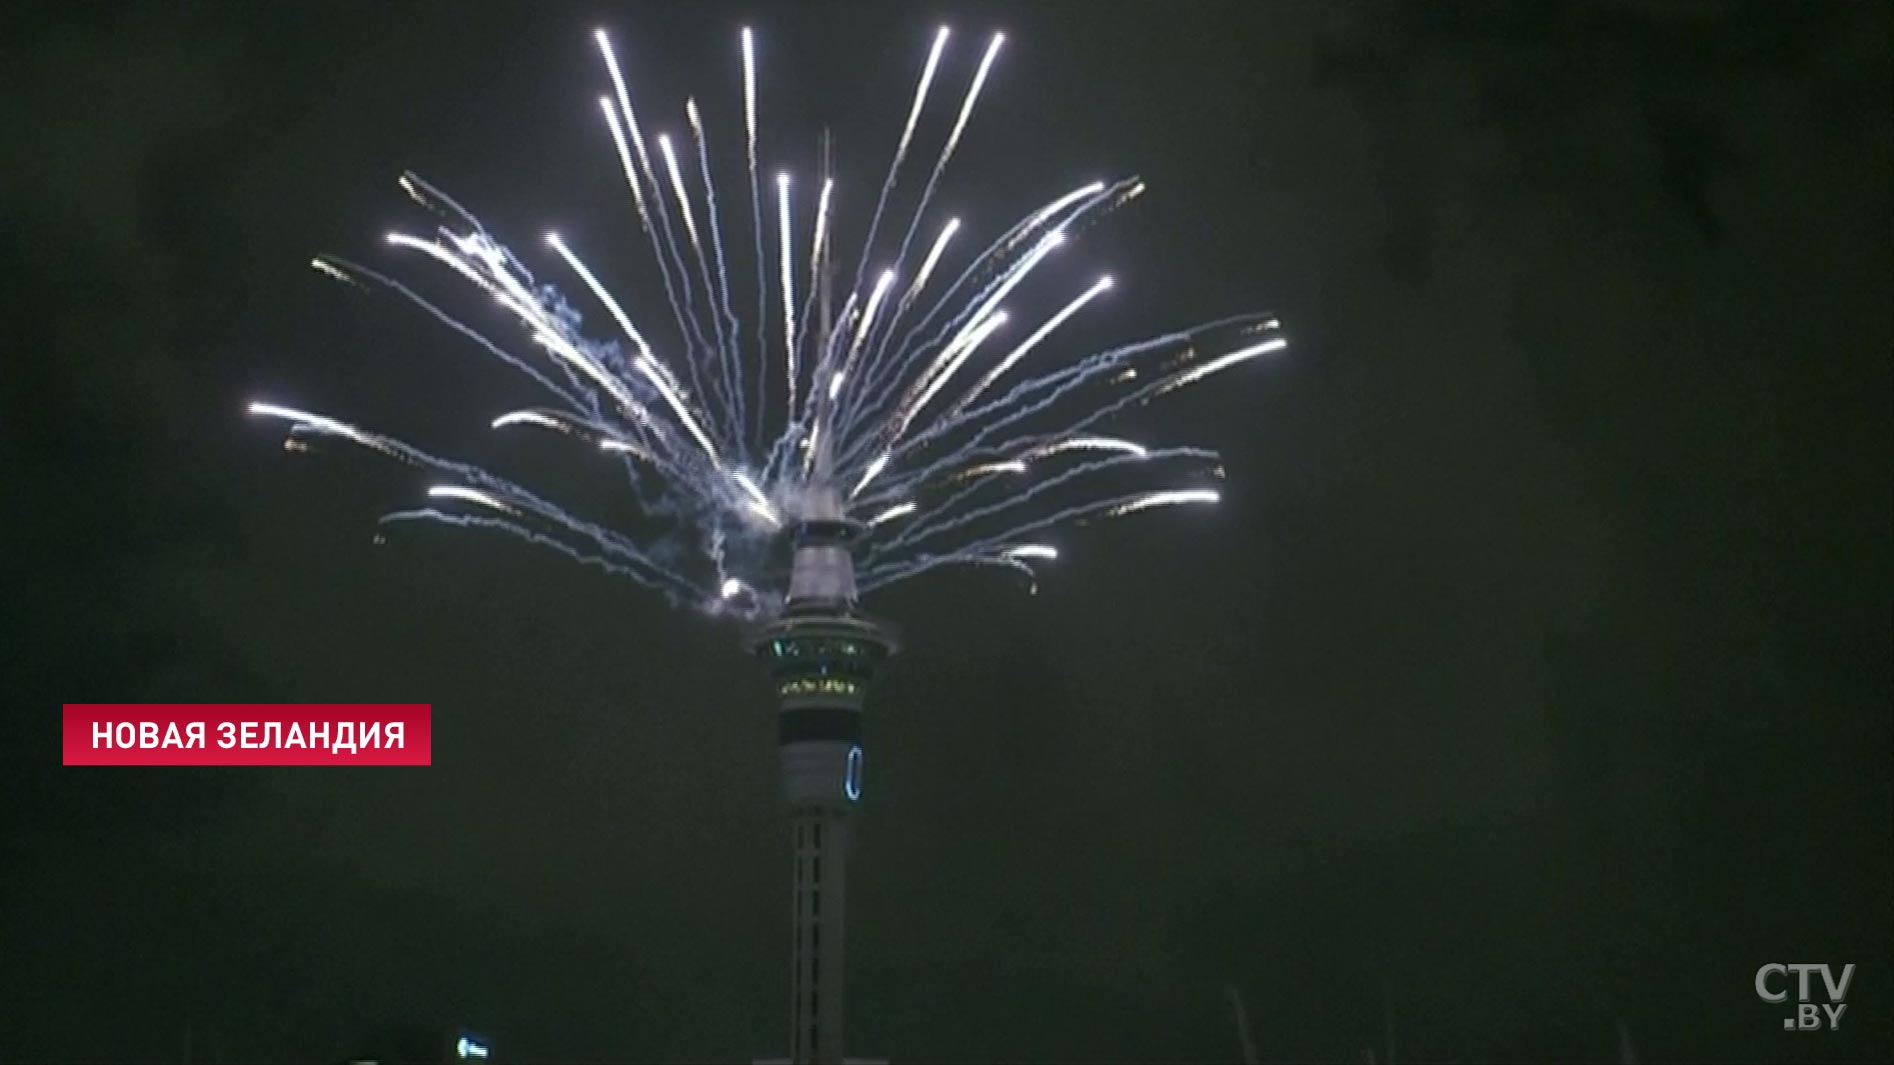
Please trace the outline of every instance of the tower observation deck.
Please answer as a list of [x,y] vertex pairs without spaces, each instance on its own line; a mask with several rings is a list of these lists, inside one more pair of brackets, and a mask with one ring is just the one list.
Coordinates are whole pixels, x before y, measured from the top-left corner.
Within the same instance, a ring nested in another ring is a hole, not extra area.
[[789,530],[793,555],[789,592],[782,613],[750,636],[750,650],[767,663],[777,698],[777,725],[782,786],[790,810],[793,853],[791,1008],[791,1062],[842,1063],[845,1016],[845,925],[849,814],[863,794],[863,707],[867,688],[897,645],[891,629],[857,607],[852,547],[866,529],[844,518],[832,487],[813,489],[802,519]]

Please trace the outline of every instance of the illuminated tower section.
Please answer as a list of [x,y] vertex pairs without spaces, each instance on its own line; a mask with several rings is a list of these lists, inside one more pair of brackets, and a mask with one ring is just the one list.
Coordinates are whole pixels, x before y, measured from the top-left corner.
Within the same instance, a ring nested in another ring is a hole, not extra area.
[[800,522],[790,530],[793,558],[789,592],[781,615],[754,636],[751,649],[768,663],[778,702],[779,759],[784,793],[790,807],[794,861],[792,901],[792,1062],[841,1063],[845,1020],[845,919],[849,813],[863,795],[863,704],[867,687],[896,646],[890,629],[858,610],[851,548],[865,528],[844,518],[833,488],[815,487]]

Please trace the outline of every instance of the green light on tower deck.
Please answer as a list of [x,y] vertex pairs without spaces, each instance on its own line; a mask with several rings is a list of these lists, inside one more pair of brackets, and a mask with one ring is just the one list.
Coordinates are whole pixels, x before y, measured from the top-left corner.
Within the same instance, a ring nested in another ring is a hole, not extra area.
[[778,687],[779,695],[786,696],[821,694],[854,695],[859,693],[860,687],[856,682],[833,677],[818,677],[814,678],[797,678],[785,682]]

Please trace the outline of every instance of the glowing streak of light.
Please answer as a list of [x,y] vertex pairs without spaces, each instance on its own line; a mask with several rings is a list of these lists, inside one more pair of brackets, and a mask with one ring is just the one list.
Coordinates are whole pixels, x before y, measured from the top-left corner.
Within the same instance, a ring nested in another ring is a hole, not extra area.
[[[421,465],[412,449],[390,438],[363,430],[333,418],[264,402],[253,402],[246,407],[249,415],[279,418],[296,423],[298,427],[343,438],[390,458],[411,465]],[[289,447],[297,441],[289,440],[285,442],[285,450],[306,451],[306,446]]]
[[1022,236],[1026,234],[1049,218],[1074,202],[1096,194],[1106,188],[1103,182],[1095,181],[1084,186],[1069,192],[1040,208],[1020,227]]
[[938,30],[920,79],[902,135],[898,144],[891,170],[897,169],[905,155],[950,33],[949,27],[942,26]]
[[943,253],[947,244],[960,226],[960,219],[950,218],[925,257],[916,278],[904,295],[902,301],[902,307],[911,303],[923,288]]
[[1215,504],[1221,498],[1216,490],[1169,490],[1154,492],[1107,510],[1105,517],[1115,517],[1150,508],[1192,504]]
[[443,193],[429,185],[412,172],[408,171],[399,176],[398,183],[412,200],[432,212],[439,214],[451,212],[464,221],[477,227],[478,223],[469,212]]
[[1153,396],[1163,395],[1209,376],[1238,363],[1286,348],[1287,340],[1277,337],[1221,356],[1202,365],[1183,372],[1165,383],[1154,392]]
[[810,280],[810,290],[814,292],[819,284],[822,258],[827,252],[827,233],[831,194],[833,189],[833,178],[825,178],[818,204],[815,227],[812,240],[810,262],[811,275]]
[[437,243],[397,232],[391,232],[385,235],[386,242],[392,245],[420,251],[446,265],[477,286],[493,294],[512,309],[524,317],[532,318],[531,312],[514,304],[510,297],[496,289],[485,277],[475,270],[464,259]]
[[779,172],[776,177],[779,215],[780,276],[784,319],[784,329],[788,399],[787,404],[789,417],[793,421],[795,416],[797,393],[798,363],[795,339],[794,301],[789,190],[790,179],[788,174]]
[[678,420],[698,443],[713,464],[721,467],[721,458],[718,450],[684,401],[669,373],[613,296],[556,233],[548,233],[546,239],[608,309],[627,336],[638,346],[640,354],[632,363],[662,395]]
[[749,168],[754,175],[756,164],[757,130],[757,100],[754,44],[752,31],[748,26],[741,29],[744,108]]
[[1005,39],[1004,33],[995,33],[983,57],[943,151],[936,169],[943,170],[954,151],[971,114],[992,65]]
[[253,416],[273,417],[298,423],[320,431],[346,438],[362,445],[381,450],[379,442],[382,438],[365,432],[343,422],[325,416],[264,402],[251,402],[246,409]]
[[1023,474],[1027,471],[1028,467],[1024,461],[1016,460],[1007,460],[976,465],[966,469],[956,476],[954,480],[964,480],[976,477],[1000,473]]
[[625,384],[562,336],[543,330],[534,335],[534,340],[553,354],[569,363],[611,395],[623,408],[644,424],[651,424],[649,412],[631,394]]
[[336,280],[351,284],[360,284],[351,275],[322,258],[318,257],[311,260],[310,264],[313,269]]
[[754,511],[768,520],[772,525],[779,526],[781,522],[779,516],[764,494],[750,477],[746,473],[738,472],[733,475],[736,482],[750,498],[749,506]]
[[879,308],[887,291],[895,279],[894,270],[886,270],[880,276],[861,315],[849,353],[837,378],[836,389],[841,379],[853,369],[860,355]]
[[[711,312],[723,363],[726,386],[731,404],[740,404],[741,386],[740,360],[734,345],[726,355],[721,349],[725,342],[724,328],[727,321],[733,346],[738,323],[729,301],[728,282],[714,181],[708,150],[707,134],[698,108],[693,97],[686,104],[687,117],[695,140],[706,204],[707,220],[715,262],[716,282],[712,282],[710,266],[699,249],[698,256],[707,291],[713,301],[721,300],[723,318],[717,318],[714,301]],[[735,412],[736,420],[741,421],[740,410]]]
[[[528,292],[504,269],[500,253],[482,238],[446,232],[446,236],[459,251],[459,255],[436,242],[426,241],[401,233],[389,233],[386,238],[389,244],[419,250],[451,268],[487,293],[537,331],[554,331],[558,329],[532,294]],[[467,260],[469,256],[487,266],[491,276],[481,274]]]
[[626,453],[648,460],[652,457],[647,450],[631,442],[615,438],[606,438],[599,441],[599,447],[601,451],[616,453]]
[[609,74],[614,86],[626,129],[630,136],[644,170],[649,174],[651,169],[648,154],[631,105],[628,90],[607,35],[603,29],[597,29],[594,35],[607,66]]
[[513,425],[525,424],[539,426],[563,432],[570,433],[570,426],[566,423],[538,411],[522,410],[504,414],[493,420],[489,428],[498,429]]
[[1070,450],[1095,450],[1114,451],[1144,457],[1147,453],[1147,448],[1133,442],[1113,437],[1097,436],[1078,436],[1059,441],[1033,450],[1025,456],[1028,460],[1037,459]]
[[[658,141],[661,154],[664,159],[669,178],[683,217],[686,229],[694,249],[701,256],[702,251],[694,219],[694,215],[683,184],[679,167],[668,135],[660,135]],[[694,112],[694,101],[687,108]]]
[[[1002,280],[976,309],[962,314],[957,320],[964,323],[958,333],[947,344],[918,378],[916,387],[927,387],[930,395],[961,363],[955,359],[971,336],[985,337],[991,315],[1000,301],[1030,273],[1050,252],[1064,243],[1066,234],[1062,228],[1046,234],[1024,259],[1012,267]],[[924,402],[902,407],[905,413],[894,420],[896,436],[903,432],[915,412]]]
[[464,236],[448,233],[449,237],[464,254],[473,256],[486,265],[489,276],[506,295],[500,301],[515,310],[541,331],[557,334],[562,341],[566,339],[565,330],[545,308],[536,294],[530,291],[508,268],[509,258],[506,252],[482,236]]
[[524,516],[519,509],[487,493],[458,485],[436,485],[429,488],[427,494],[431,498],[440,498],[455,499],[470,502],[518,517]]
[[[950,29],[942,25],[938,30],[918,83],[908,116],[877,201],[863,249],[863,267],[873,247],[888,199],[897,181],[900,169],[910,146],[915,129],[950,34]],[[905,240],[900,251],[905,255],[906,245]],[[940,173],[937,166],[935,177]]]
[[[613,396],[624,408],[642,421],[648,421],[649,415],[617,378],[610,374],[558,332],[558,325],[551,321],[533,298],[508,274],[501,272],[496,277],[509,289],[520,294],[518,299],[506,292],[494,292],[499,300],[527,320],[536,330],[533,339],[554,354],[574,366]],[[416,243],[417,247],[432,248],[445,256],[443,261],[454,262],[452,257],[436,246]],[[391,234],[389,240],[396,241],[400,234]],[[484,288],[494,291],[490,286],[480,282]]]
[[963,409],[989,387],[1065,321],[1075,314],[1094,298],[1111,288],[1113,281],[1109,275],[1101,278],[1086,291],[1054,315],[1006,356],[958,401],[950,413],[956,413]]
[[1051,252],[1064,244],[1067,238],[1064,229],[1057,229],[1047,234],[1020,263],[1013,267],[974,313],[968,316],[966,329],[972,329],[1037,267]]
[[648,343],[610,292],[568,246],[557,233],[547,233],[545,240],[554,249],[574,272],[578,274],[595,296],[608,310],[627,337],[637,345],[642,358],[657,362]]
[[1030,558],[1048,560],[1056,560],[1059,556],[1057,549],[1051,545],[1037,544],[1024,544],[1003,550],[1001,553],[1004,557],[1014,559],[1023,559]]
[[942,353],[941,368],[914,404],[904,412],[895,435],[902,433],[913,419],[946,384],[986,338],[1006,322],[1008,316],[1003,310],[993,314],[970,332],[962,334],[957,352],[952,345]]
[[859,351],[887,290],[895,279],[895,271],[887,270],[880,275],[862,315],[853,344],[854,350]]
[[870,520],[868,524],[872,527],[878,526],[886,522],[914,513],[918,508],[917,504],[912,502],[905,502],[893,506],[885,510]]
[[885,452],[870,463],[865,472],[854,488],[850,493],[850,498],[857,496],[869,483],[885,469],[890,459],[891,455]]
[[650,220],[623,129],[618,116],[609,98],[601,96],[598,101],[613,139],[616,150],[642,226],[649,230]]
[[[750,196],[756,287],[756,318],[754,324],[757,351],[760,358],[767,345],[768,278],[764,253],[764,226],[759,187],[757,159],[758,129],[754,35],[747,25],[741,31],[745,112],[747,174]],[[760,367],[755,377],[754,433],[759,437],[763,434],[769,374]]]

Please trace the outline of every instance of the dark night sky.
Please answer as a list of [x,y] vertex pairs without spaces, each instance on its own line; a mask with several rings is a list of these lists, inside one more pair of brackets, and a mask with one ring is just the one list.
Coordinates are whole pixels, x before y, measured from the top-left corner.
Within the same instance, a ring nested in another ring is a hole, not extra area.
[[[871,768],[851,876],[851,1051],[908,1060],[1217,1060],[1237,1054],[1220,988],[1243,987],[1265,1059],[1345,1059],[1380,1043],[1385,986],[1401,1058],[1613,1060],[1622,1019],[1644,1060],[1885,1058],[1894,1028],[1889,407],[1894,330],[1894,8],[1885,4],[1097,5],[1020,6],[9,5],[0,14],[0,230],[8,250],[0,418],[0,648],[9,696],[0,743],[0,1060],[335,1060],[386,1026],[474,1023],[515,1059],[741,1059],[784,1050],[788,864],[763,675],[738,657],[735,630],[510,540],[424,528],[372,545],[373,517],[416,497],[416,475],[342,450],[295,458],[240,409],[256,393],[333,412],[579,492],[483,429],[522,394],[500,367],[390,299],[364,299],[306,269],[318,250],[389,264],[378,234],[416,217],[392,179],[411,166],[529,250],[544,227],[627,240],[634,231],[592,99],[605,83],[587,33],[614,27],[647,114],[675,116],[689,91],[733,144],[737,26],[753,19],[764,48],[765,165],[808,170],[817,122],[835,123],[844,177],[877,183],[933,24],[960,28],[949,85],[963,84],[986,28],[1011,34],[942,200],[984,233],[1090,176],[1140,172],[1153,193],[1084,239],[1123,284],[1091,335],[1101,343],[1244,310],[1278,310],[1295,347],[1140,414],[1133,435],[1221,448],[1230,474],[1225,505],[1075,532],[1037,597],[966,575],[920,581],[870,603],[905,627],[909,645],[870,706]],[[61,701],[430,701],[438,746],[427,770],[64,770],[56,764]],[[1792,1036],[1750,983],[1766,961],[1858,964],[1842,1033]]]

